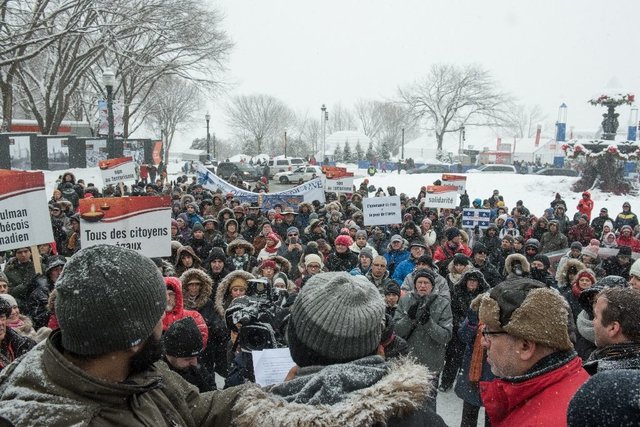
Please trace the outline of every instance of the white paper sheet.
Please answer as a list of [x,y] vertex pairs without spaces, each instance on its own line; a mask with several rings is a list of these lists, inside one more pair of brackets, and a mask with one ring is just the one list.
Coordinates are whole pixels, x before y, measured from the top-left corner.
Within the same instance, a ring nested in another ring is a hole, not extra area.
[[268,349],[261,351],[252,351],[253,364],[256,383],[261,386],[266,386],[283,382],[291,368],[296,364],[292,359],[288,348],[279,348],[277,349]]

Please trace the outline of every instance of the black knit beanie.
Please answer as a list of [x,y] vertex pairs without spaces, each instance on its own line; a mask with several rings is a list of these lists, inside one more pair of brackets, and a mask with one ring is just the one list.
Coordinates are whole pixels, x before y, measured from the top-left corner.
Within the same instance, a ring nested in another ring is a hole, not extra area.
[[198,356],[203,350],[203,342],[201,333],[192,317],[187,316],[172,323],[163,336],[162,340],[164,348],[166,354],[173,357],[191,357]]
[[80,250],[67,263],[57,284],[56,314],[59,322],[62,335],[62,345],[67,350],[80,355],[99,355],[130,348],[144,342],[153,332],[166,308],[166,289],[163,279],[155,265],[150,259],[131,250],[120,247],[107,245],[97,245]]

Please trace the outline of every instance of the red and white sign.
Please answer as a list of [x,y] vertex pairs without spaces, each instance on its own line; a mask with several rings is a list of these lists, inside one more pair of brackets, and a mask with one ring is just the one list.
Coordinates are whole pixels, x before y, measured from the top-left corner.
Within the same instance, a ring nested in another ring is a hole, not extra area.
[[103,182],[105,186],[118,184],[122,182],[126,184],[130,183],[134,183],[136,179],[135,164],[132,157],[123,157],[114,159],[102,160],[98,163],[98,165],[101,171]]
[[148,257],[163,257],[171,255],[170,241],[171,205],[170,197],[125,197],[93,199],[82,199],[79,206],[82,248],[100,244],[108,244],[132,249]]
[[0,170],[0,214],[0,251],[15,249],[54,241],[44,182],[44,174],[40,172],[27,172],[8,170]]
[[445,185],[441,186],[427,186],[427,193],[424,199],[424,205],[429,208],[455,208],[458,204],[458,187],[451,185]]
[[447,186],[456,186],[459,194],[463,194],[466,190],[466,183],[467,177],[463,175],[447,174],[442,173],[442,182]]

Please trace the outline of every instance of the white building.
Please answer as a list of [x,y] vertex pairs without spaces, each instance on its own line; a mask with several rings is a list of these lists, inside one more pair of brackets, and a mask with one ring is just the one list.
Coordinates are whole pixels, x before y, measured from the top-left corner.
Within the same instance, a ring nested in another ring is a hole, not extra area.
[[[348,141],[352,152],[355,152],[356,144],[360,143],[363,152],[366,152],[369,146],[370,138],[358,131],[338,131],[326,136],[326,142],[324,150],[325,155],[322,156],[323,147],[319,146],[319,155],[316,157],[320,160],[327,156],[331,161],[338,145],[342,150]],[[322,141],[318,142],[321,146]]]

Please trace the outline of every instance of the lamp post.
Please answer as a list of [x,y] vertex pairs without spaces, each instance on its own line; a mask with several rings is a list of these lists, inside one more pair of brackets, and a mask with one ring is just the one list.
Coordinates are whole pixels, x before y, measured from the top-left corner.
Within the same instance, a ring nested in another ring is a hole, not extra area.
[[287,131],[285,128],[284,133],[284,153],[285,159],[287,156]]
[[459,146],[459,156],[461,159],[461,157],[464,153],[465,130],[465,127],[464,125],[460,127]]
[[210,160],[210,134],[209,130],[210,118],[211,118],[209,112],[207,112],[205,116],[207,132],[206,134],[207,152],[206,150],[207,156],[207,160]]
[[403,126],[402,131],[401,148],[401,159],[404,159],[404,151],[405,133],[405,129]]
[[322,162],[324,166],[324,160],[326,157],[326,122],[328,119],[328,113],[325,104],[322,104],[321,110],[321,114],[322,136]]
[[115,73],[110,68],[106,68],[103,73],[103,83],[107,92],[107,120],[108,124],[107,145],[107,150],[108,158],[116,158],[118,157],[115,145],[114,128],[113,101],[113,88],[115,84]]

